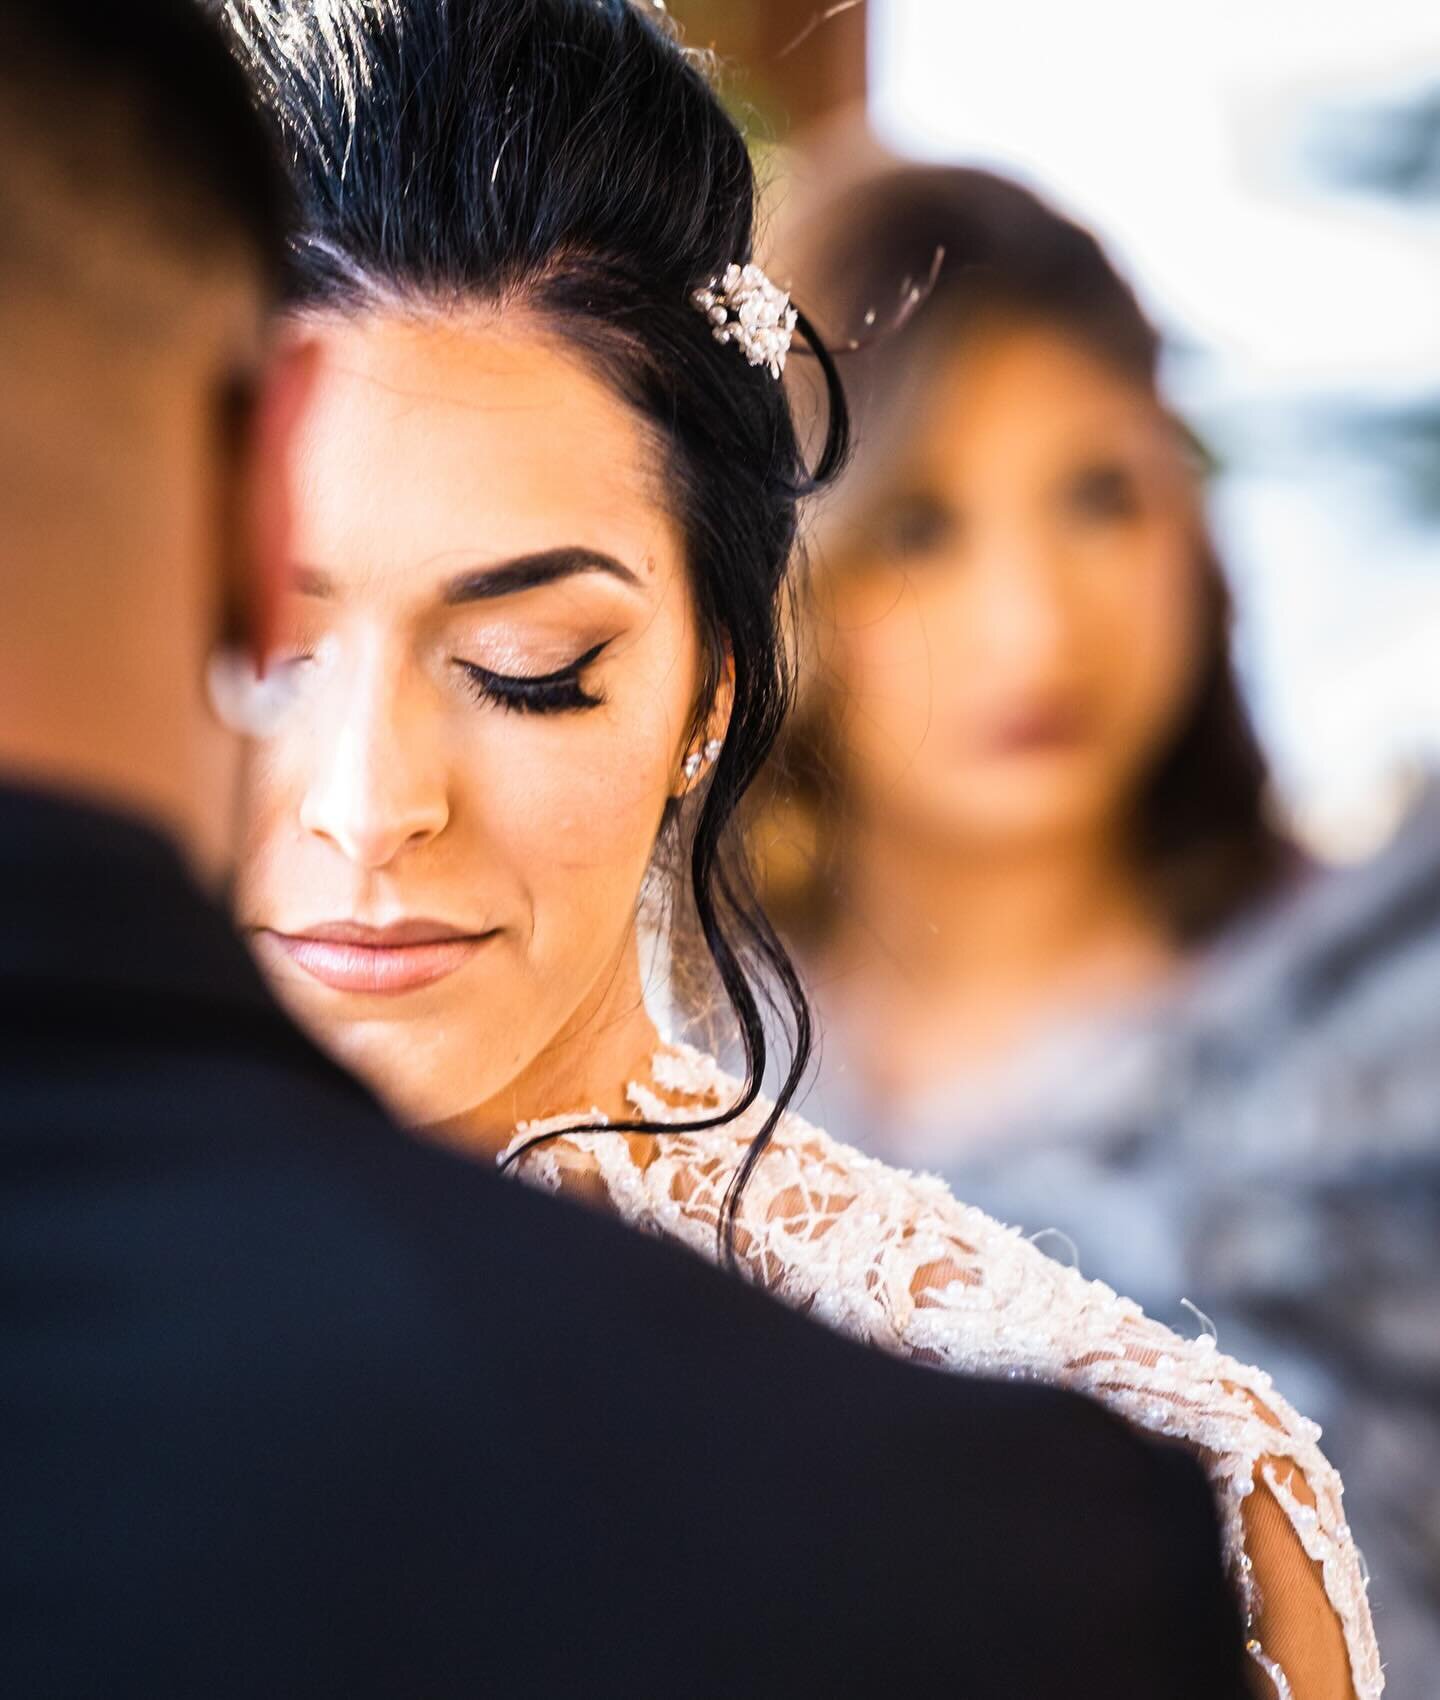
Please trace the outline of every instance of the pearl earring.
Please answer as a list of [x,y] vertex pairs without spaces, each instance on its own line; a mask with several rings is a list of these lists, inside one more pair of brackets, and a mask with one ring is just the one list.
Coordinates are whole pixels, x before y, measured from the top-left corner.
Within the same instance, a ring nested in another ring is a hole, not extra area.
[[703,747],[703,753],[693,751],[686,757],[682,767],[682,771],[687,781],[692,781],[697,777],[703,766],[712,765],[718,758],[723,749],[723,740],[716,738],[710,738]]

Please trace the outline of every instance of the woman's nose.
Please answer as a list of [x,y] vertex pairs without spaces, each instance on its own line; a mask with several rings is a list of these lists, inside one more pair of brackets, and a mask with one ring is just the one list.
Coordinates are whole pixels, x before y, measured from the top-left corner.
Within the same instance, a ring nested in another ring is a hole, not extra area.
[[975,569],[972,609],[983,644],[996,658],[1016,667],[1049,665],[1066,651],[1070,636],[1070,614],[1065,591],[1052,562],[1028,540],[1000,539]]
[[443,764],[426,735],[421,705],[407,705],[399,692],[372,678],[368,687],[352,691],[333,721],[330,737],[302,801],[301,822],[306,831],[330,841],[350,862],[369,870],[383,869],[407,851],[436,838],[449,822],[449,804]]

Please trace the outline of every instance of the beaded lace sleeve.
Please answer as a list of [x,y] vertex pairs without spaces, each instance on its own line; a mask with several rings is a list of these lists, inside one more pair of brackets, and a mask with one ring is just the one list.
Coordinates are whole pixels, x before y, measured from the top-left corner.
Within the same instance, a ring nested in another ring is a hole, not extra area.
[[[1223,1356],[1208,1335],[1186,1340],[1150,1320],[1134,1303],[1048,1258],[1019,1233],[955,1199],[939,1180],[897,1170],[831,1140],[796,1117],[786,1117],[744,1195],[734,1244],[745,1270],[779,1297],[848,1334],[935,1365],[979,1375],[1040,1380],[1093,1396],[1136,1426],[1187,1442],[1201,1455],[1217,1488],[1229,1562],[1251,1627],[1249,1648],[1280,1700],[1310,1700],[1312,1691],[1280,1663],[1281,1635],[1273,1636],[1257,1571],[1255,1530],[1272,1523],[1329,1602],[1348,1653],[1349,1684],[1321,1686],[1312,1692],[1376,1700],[1384,1688],[1362,1563],[1343,1515],[1341,1481],[1318,1447],[1319,1429],[1285,1403],[1265,1373]],[[654,1059],[655,1088],[631,1086],[630,1099],[643,1119],[672,1128],[663,1137],[569,1132],[584,1115],[524,1124],[517,1132],[518,1171],[536,1185],[586,1192],[641,1229],[676,1238],[711,1259],[725,1190],[767,1110],[761,1104],[719,1131],[687,1132],[697,1106],[733,1102],[740,1089],[709,1057],[678,1048]],[[1256,1516],[1260,1500],[1274,1500],[1275,1516]]]

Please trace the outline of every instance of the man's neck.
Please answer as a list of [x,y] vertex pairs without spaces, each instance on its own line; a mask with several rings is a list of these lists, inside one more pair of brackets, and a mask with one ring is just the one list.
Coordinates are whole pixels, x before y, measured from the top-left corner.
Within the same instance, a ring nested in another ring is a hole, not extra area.
[[235,756],[227,738],[209,720],[201,700],[200,660],[186,653],[183,633],[140,633],[132,616],[110,617],[98,609],[83,626],[56,619],[9,620],[0,597],[0,774],[8,783],[69,795],[130,814],[160,830],[181,848],[201,875],[211,879],[224,868],[233,838]]
[[[174,775],[185,766],[177,751],[165,748],[153,725],[127,725],[128,716],[97,723],[87,716],[65,716],[62,708],[51,707],[30,694],[18,707],[12,691],[0,691],[0,770],[7,783],[73,795],[96,804],[131,813],[175,838],[184,838],[187,821],[182,797],[177,796]],[[0,654],[0,671],[7,667],[7,659]]]
[[[203,865],[212,863],[219,845],[217,797],[225,797],[232,766],[201,700],[204,653],[215,618],[222,487],[218,462],[211,465],[216,331],[197,320],[193,287],[160,268],[173,287],[167,336],[126,345],[117,338],[113,315],[94,313],[65,293],[1,302],[5,329],[14,333],[18,358],[7,366],[5,404],[0,419],[0,769],[9,779],[118,807],[158,827]],[[122,269],[133,245],[119,244],[114,263]]]

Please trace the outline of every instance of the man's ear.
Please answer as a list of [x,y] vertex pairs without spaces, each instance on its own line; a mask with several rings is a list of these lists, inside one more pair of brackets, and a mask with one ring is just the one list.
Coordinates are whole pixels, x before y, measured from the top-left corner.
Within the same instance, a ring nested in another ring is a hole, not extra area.
[[306,337],[288,334],[271,349],[259,370],[229,384],[220,402],[221,471],[215,529],[219,563],[219,607],[215,647],[245,655],[262,674],[277,641],[289,559],[292,517],[291,449],[300,418],[314,384],[318,346]]
[[259,675],[263,673],[279,638],[282,605],[290,566],[293,511],[293,443],[305,408],[311,396],[318,371],[318,344],[311,338],[290,331],[275,344],[264,366],[255,398],[243,471],[242,497],[246,508],[241,527],[248,554],[248,629],[245,636]]

